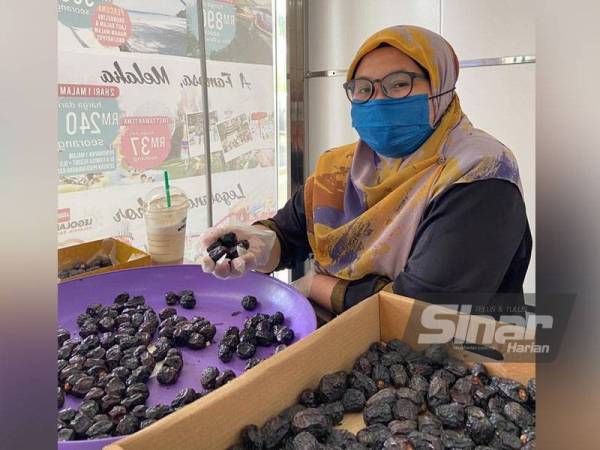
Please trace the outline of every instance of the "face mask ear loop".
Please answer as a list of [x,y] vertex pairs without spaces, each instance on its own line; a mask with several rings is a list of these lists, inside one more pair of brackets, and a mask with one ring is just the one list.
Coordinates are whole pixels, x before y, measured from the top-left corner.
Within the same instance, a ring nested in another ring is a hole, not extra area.
[[436,95],[427,98],[430,100],[441,96],[451,92],[455,90],[456,89],[455,87],[451,89]]
[[[431,100],[435,98],[440,97],[448,93],[454,92],[453,91],[457,88],[455,87],[452,88],[439,94],[429,97],[428,96],[428,100]],[[434,127],[432,128],[437,128],[437,126],[439,123],[443,115],[443,114],[438,118],[437,122],[432,125]],[[436,106],[435,104],[436,110],[438,105],[436,104]]]

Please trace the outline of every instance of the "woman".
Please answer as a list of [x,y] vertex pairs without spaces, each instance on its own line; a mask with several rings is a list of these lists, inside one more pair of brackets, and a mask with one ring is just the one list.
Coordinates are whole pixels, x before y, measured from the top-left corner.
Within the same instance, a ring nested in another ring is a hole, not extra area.
[[[314,254],[315,270],[294,283],[306,296],[334,313],[340,313],[386,286],[399,294],[435,302],[455,302],[459,294],[461,302],[488,305],[522,303],[522,284],[529,263],[532,245],[516,160],[509,149],[488,134],[473,127],[462,111],[455,90],[459,67],[455,52],[442,37],[428,30],[412,26],[396,26],[379,31],[364,43],[351,63],[344,87],[351,103],[352,124],[360,136],[359,142],[326,151],[317,161],[315,172],[272,219],[234,229],[241,239],[250,239],[250,252],[232,261],[222,260],[216,264],[208,257],[202,258],[203,269],[222,278],[241,275],[245,270],[254,269],[266,273],[291,266]],[[204,245],[209,245],[223,230],[209,229],[204,236]],[[501,300],[497,293],[517,293]]]

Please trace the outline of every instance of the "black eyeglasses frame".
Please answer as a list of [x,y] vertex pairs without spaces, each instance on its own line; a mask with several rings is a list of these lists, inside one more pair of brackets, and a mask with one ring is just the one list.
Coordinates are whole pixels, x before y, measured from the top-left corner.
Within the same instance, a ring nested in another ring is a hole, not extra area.
[[[376,91],[375,86],[376,83],[380,83],[383,94],[387,97],[391,99],[405,98],[411,95],[414,85],[414,79],[419,79],[430,80],[427,76],[413,72],[405,71],[395,71],[387,74],[383,77],[379,79],[371,79],[364,77],[355,78],[343,84],[343,87],[346,93],[347,98],[351,103],[360,104],[366,103],[372,98]],[[411,82],[411,86],[409,91],[405,97],[393,97],[388,94],[382,82],[389,76],[398,74],[400,73],[409,75]],[[357,80],[365,80],[371,84],[371,94],[365,101],[356,101],[351,98],[349,88],[351,83],[355,82]]]

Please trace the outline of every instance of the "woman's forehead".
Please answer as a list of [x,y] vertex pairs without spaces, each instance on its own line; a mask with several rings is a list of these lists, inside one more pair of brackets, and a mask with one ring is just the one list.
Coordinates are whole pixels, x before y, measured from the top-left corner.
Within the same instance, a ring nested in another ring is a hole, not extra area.
[[417,63],[410,57],[396,48],[389,46],[376,48],[365,55],[358,64],[357,69],[355,73],[355,77],[366,76],[376,76],[398,70],[403,70],[411,72],[421,73],[422,71]]

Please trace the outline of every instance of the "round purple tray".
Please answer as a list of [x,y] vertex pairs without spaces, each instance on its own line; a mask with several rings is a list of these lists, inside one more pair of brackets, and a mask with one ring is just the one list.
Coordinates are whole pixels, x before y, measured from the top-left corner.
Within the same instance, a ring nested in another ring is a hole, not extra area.
[[[246,318],[259,312],[270,314],[280,311],[285,315],[285,324],[294,330],[296,338],[294,342],[308,335],[316,329],[316,319],[314,311],[307,299],[288,285],[274,278],[256,273],[249,273],[241,278],[230,280],[219,280],[212,275],[203,273],[201,267],[196,265],[179,265],[175,266],[149,267],[117,271],[61,283],[58,288],[58,326],[69,330],[74,337],[78,336],[77,317],[89,304],[98,303],[105,305],[112,304],[117,294],[126,291],[132,295],[144,295],[147,304],[158,312],[167,306],[164,299],[165,292],[189,289],[194,291],[197,301],[196,308],[189,310],[176,306],[178,314],[186,317],[203,316],[218,328],[212,346],[196,351],[182,348],[184,363],[181,374],[176,384],[171,386],[161,386],[153,376],[148,383],[150,394],[146,404],[150,406],[158,403],[169,404],[181,389],[190,387],[199,392],[203,390],[199,380],[201,370],[208,366],[216,366],[221,370],[232,369],[238,376],[244,372],[245,361],[236,357],[226,365],[218,359],[216,354],[217,344],[227,327],[236,325],[241,328]],[[62,450],[98,450],[122,437],[95,440],[59,442],[57,447]],[[253,311],[245,311],[241,306],[241,298],[245,295],[255,295],[259,301],[259,306]],[[274,347],[259,347],[256,356],[264,358],[274,353]],[[81,401],[67,394],[64,407],[77,408]]]

